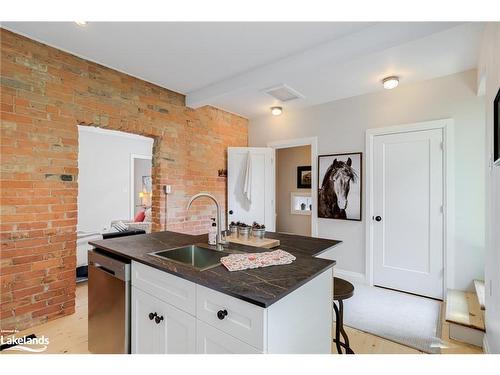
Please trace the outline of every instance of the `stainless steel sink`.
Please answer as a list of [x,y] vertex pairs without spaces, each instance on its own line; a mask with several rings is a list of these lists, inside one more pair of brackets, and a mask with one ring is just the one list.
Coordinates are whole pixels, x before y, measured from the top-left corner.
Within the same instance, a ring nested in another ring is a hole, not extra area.
[[204,247],[198,244],[194,244],[167,250],[163,250],[150,253],[148,254],[150,255],[182,264],[190,266],[202,271],[218,266],[220,263],[220,258],[229,254],[223,252]]

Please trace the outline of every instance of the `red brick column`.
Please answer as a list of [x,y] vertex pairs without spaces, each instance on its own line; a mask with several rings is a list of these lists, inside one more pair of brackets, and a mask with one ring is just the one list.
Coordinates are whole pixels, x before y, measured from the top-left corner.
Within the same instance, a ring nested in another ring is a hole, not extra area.
[[1,48],[0,84],[1,104],[0,234],[1,238],[0,265],[0,316],[2,329],[24,329],[74,312],[78,175],[78,123],[153,137],[153,230],[163,230],[165,199],[161,185],[172,184],[173,192],[168,198],[168,230],[200,234],[207,231],[209,218],[215,214],[212,206],[202,201],[192,208],[187,222],[185,207],[189,196],[200,191],[210,191],[225,203],[226,179],[217,177],[217,170],[227,166],[227,146],[247,146],[247,120],[212,107],[195,110],[185,107],[185,96],[74,56],[4,30],[0,28]]

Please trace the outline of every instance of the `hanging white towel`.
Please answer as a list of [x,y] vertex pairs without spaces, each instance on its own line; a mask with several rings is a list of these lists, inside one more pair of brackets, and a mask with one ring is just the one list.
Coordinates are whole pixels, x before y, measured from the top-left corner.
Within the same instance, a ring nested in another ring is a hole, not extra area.
[[251,154],[252,153],[248,152],[246,164],[245,175],[243,190],[244,195],[247,199],[250,203],[251,202],[252,196],[252,159]]

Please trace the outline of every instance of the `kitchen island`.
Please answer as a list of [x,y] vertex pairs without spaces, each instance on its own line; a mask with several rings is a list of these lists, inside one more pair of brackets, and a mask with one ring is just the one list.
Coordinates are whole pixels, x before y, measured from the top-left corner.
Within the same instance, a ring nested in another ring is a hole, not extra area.
[[[202,271],[187,265],[153,256],[149,253],[200,243],[207,244],[207,235],[194,236],[172,232],[159,232],[92,242],[98,252],[105,255],[130,261],[132,290],[131,303],[131,353],[330,353],[331,343],[333,268],[335,260],[317,258],[331,251],[340,241],[267,233],[266,237],[279,239],[281,243],[279,248],[292,254],[297,258],[292,264],[232,272],[221,265]],[[268,250],[231,243],[224,252],[262,252]]]

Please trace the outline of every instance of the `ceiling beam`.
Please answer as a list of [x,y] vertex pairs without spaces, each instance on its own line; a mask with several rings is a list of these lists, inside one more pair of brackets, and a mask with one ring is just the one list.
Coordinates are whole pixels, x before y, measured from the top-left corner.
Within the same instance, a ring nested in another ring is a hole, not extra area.
[[285,72],[290,73],[307,71],[314,72],[318,67],[328,65],[333,67],[338,64],[344,64],[350,61],[375,53],[437,33],[462,24],[449,22],[443,23],[381,23],[373,24],[357,32],[339,38],[254,69],[186,94],[186,105],[193,108],[197,108],[212,104],[217,98],[236,93],[241,90],[251,90],[261,91],[271,86],[286,83],[280,81],[279,77]]

